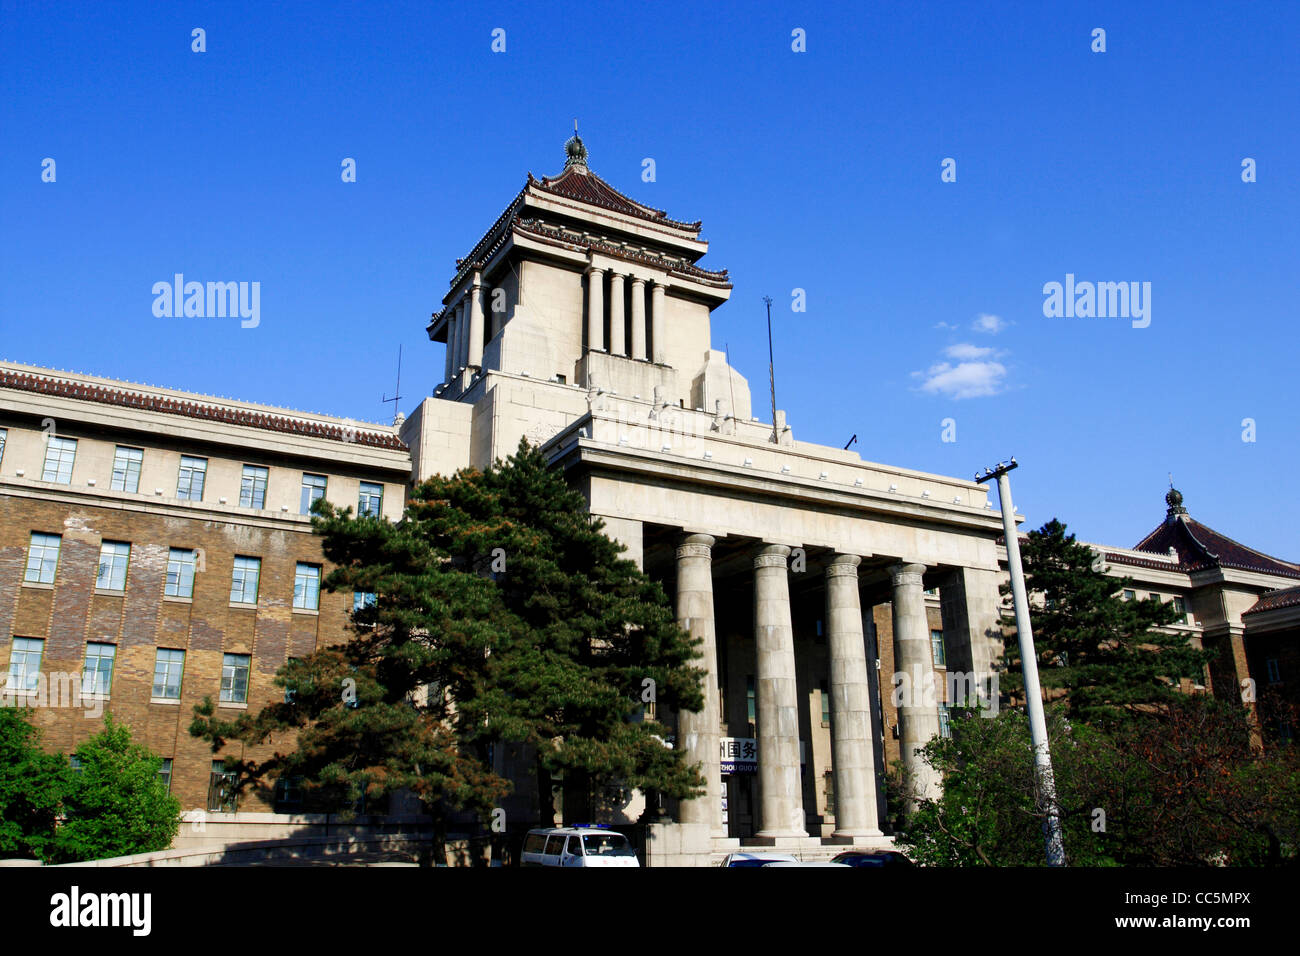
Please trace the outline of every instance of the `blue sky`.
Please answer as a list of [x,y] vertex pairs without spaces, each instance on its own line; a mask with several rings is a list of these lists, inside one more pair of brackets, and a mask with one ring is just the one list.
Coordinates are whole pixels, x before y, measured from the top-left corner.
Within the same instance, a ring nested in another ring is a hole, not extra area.
[[[701,264],[730,270],[736,288],[712,324],[764,409],[767,350],[762,295],[773,296],[778,398],[798,438],[841,446],[855,433],[864,459],[961,476],[1014,453],[1016,506],[1034,527],[1057,515],[1084,539],[1131,546],[1162,519],[1168,471],[1195,517],[1248,544],[1291,560],[1300,558],[1292,477],[1299,463],[1294,330],[1300,211],[1299,4],[997,4],[587,4],[74,4],[0,4],[0,357],[371,420],[388,418],[399,343],[407,411],[440,380],[444,351],[423,333],[454,266],[532,173],[556,174],[576,116],[595,170],[619,189],[680,219],[701,219],[712,250]],[[261,282],[261,321],[155,318],[151,285],[180,271],[193,278]],[[1151,283],[1151,325],[1139,329],[1123,318],[1045,318],[1043,285],[1076,280]],[[342,158],[356,158],[357,183],[340,181]],[[191,52],[192,28],[206,30],[206,53]],[[1256,160],[1257,182],[1242,183],[1243,158]],[[943,159],[956,160],[956,182],[940,182]],[[56,182],[41,182],[43,158],[56,160]],[[492,29],[505,29],[506,52],[491,52]],[[806,290],[807,311],[791,311],[793,289]],[[656,182],[640,180],[645,157],[656,160]],[[1106,30],[1106,52],[1092,52],[1094,28]],[[791,50],[794,29],[806,31],[806,53]],[[1243,441],[1243,419],[1255,420],[1255,442]]]

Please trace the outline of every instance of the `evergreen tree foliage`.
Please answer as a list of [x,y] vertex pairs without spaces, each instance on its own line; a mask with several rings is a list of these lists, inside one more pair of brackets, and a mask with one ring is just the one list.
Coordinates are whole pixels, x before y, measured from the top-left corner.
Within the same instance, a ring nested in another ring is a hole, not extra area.
[[585,500],[523,440],[516,454],[484,472],[466,469],[451,477],[436,476],[413,488],[402,520],[395,523],[317,502],[313,523],[333,568],[323,582],[327,590],[376,594],[375,602],[354,612],[355,638],[283,668],[277,678],[293,699],[231,722],[213,720],[211,702],[198,709],[191,732],[221,747],[228,738],[258,743],[293,733],[297,748],[260,763],[244,762],[236,767],[247,784],[266,787],[271,776],[301,776],[308,800],[342,809],[357,799],[409,788],[436,811],[467,809],[486,817],[511,785],[492,771],[491,748],[504,744],[527,745],[536,752],[545,819],[550,774],[563,774],[567,786],[589,796],[616,784],[685,797],[700,793],[699,773],[663,742],[668,731],[646,713],[647,707],[700,709],[702,672],[693,666],[694,643],[678,628],[663,589],[640,571],[587,513]]

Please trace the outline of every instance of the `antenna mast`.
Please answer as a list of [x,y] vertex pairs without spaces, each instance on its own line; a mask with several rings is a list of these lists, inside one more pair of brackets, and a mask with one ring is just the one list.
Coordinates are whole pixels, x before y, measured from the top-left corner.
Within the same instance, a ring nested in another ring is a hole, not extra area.
[[773,428],[771,442],[779,444],[779,437],[777,427],[777,414],[774,378],[774,363],[771,318],[771,310],[772,300],[770,296],[764,296],[762,300],[766,303],[767,315],[767,325],[769,344],[769,377]]
[[400,395],[400,379],[401,367],[402,347],[399,343],[399,354],[397,368],[397,377],[395,394],[393,398],[384,397],[382,400],[384,403],[393,402],[395,414],[394,417],[394,424],[398,424],[397,418],[400,416],[400,408],[397,404],[403,396]]

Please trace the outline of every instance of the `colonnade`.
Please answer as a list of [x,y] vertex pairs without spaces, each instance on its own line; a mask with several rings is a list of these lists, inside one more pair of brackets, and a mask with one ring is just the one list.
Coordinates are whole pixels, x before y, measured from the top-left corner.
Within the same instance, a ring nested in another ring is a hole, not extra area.
[[[756,716],[759,790],[757,838],[799,838],[808,836],[803,797],[799,733],[799,706],[788,569],[790,546],[761,542],[753,555]],[[875,728],[858,579],[860,555],[836,553],[825,566],[825,617],[830,663],[831,728],[836,837],[879,837],[874,754]],[[721,815],[722,786],[719,756],[720,718],[712,572],[712,535],[684,533],[676,550],[676,613],[679,626],[703,642],[701,666],[706,672],[703,711],[679,713],[679,739],[688,763],[700,763],[705,783],[704,796],[680,803],[679,822],[709,825],[714,836],[726,836]],[[932,674],[929,627],[926,618],[922,564],[900,563],[890,567],[896,668],[908,673]],[[915,752],[940,730],[934,696],[913,695],[898,709],[903,762],[925,793],[937,793],[938,780]]]

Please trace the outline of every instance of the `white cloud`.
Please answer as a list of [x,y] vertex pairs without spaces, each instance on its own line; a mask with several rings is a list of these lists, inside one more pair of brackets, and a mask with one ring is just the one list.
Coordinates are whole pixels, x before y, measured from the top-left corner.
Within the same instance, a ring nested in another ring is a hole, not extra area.
[[932,328],[944,330],[957,330],[958,328],[957,324],[952,324],[942,321],[941,321]]
[[945,361],[932,366],[924,374],[921,390],[933,394],[939,394],[952,399],[961,399],[991,396],[999,393],[1004,387],[1007,370],[1001,363],[994,361],[961,361],[954,365]]
[[972,324],[973,329],[980,332],[990,334],[997,334],[1006,328],[1009,324],[1007,321],[996,315],[992,314],[981,313],[976,318]]
[[995,351],[990,347],[980,347],[967,343],[961,343],[945,348],[944,353],[948,358],[960,361],[972,361],[990,356]]

